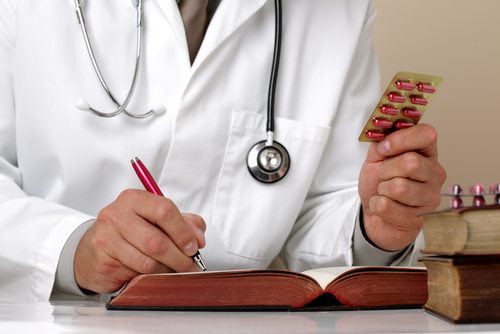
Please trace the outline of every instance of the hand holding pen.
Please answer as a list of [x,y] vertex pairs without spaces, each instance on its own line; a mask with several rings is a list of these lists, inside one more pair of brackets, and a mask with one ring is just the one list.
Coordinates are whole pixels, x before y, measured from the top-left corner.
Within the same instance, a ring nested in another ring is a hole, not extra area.
[[[80,239],[74,259],[74,271],[76,282],[81,289],[99,293],[110,293],[118,290],[131,279],[139,274],[150,274],[154,273],[199,271],[203,267],[203,262],[193,263],[192,257],[198,254],[198,249],[205,246],[204,232],[206,228],[204,221],[200,216],[193,214],[182,214],[172,201],[164,197],[156,195],[148,191],[136,189],[126,189],[112,202],[100,210],[95,221]],[[155,186],[154,181],[146,187]],[[197,256],[194,261],[201,259]]]
[[[132,165],[136,173],[146,190],[156,195],[160,196],[164,196],[160,189],[153,178],[148,170],[142,162],[137,157],[131,160]],[[197,250],[195,254],[191,256],[191,257],[200,270],[206,271],[207,269],[198,250]]]

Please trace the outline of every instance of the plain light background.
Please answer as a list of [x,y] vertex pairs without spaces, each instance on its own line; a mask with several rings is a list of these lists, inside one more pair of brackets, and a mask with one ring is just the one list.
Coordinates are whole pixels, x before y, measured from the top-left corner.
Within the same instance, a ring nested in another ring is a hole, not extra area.
[[[438,131],[439,160],[446,170],[448,175],[443,191],[453,184],[459,184],[468,192],[471,185],[475,183],[483,183],[488,189],[490,184],[500,182],[500,24],[498,20],[500,13],[500,1],[496,0],[373,0],[377,13],[374,29],[374,40],[380,63],[382,76],[382,90],[386,87],[395,73],[399,71],[418,72],[442,76],[444,80],[437,93],[430,102],[421,122],[433,125]],[[449,204],[448,198],[443,198],[442,208]],[[470,203],[470,199],[465,199],[465,204]],[[491,202],[491,196],[486,199]]]

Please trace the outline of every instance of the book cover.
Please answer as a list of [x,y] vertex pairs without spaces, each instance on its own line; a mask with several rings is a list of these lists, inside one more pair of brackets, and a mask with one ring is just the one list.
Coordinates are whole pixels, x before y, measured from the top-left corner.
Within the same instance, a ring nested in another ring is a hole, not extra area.
[[430,256],[421,258],[428,270],[428,282],[429,296],[424,308],[430,312],[453,322],[500,322],[500,255],[490,255],[472,256]]
[[422,216],[424,220],[423,231],[425,246],[423,253],[429,254],[460,255],[500,254],[500,205],[489,205],[478,207],[470,207],[458,209],[451,209],[427,214]]

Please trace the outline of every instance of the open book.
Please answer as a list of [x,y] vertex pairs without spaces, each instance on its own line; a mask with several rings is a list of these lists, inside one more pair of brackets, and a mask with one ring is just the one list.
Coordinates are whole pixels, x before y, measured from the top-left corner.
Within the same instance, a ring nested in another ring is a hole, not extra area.
[[316,309],[324,310],[331,309],[358,309],[399,308],[420,307],[427,301],[427,274],[425,268],[375,267],[339,267],[317,269],[300,273],[278,270],[244,270],[209,272],[140,275],[131,280],[123,290],[108,303],[107,309],[222,310],[267,310]]

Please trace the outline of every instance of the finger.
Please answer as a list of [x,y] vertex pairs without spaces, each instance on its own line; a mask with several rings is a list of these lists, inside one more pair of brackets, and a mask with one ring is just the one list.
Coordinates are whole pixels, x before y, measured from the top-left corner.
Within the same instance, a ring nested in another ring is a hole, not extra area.
[[383,156],[393,156],[410,151],[416,151],[425,156],[430,157],[437,156],[437,132],[432,126],[425,124],[417,124],[419,125],[393,132],[382,141],[376,144],[377,152]]
[[397,238],[398,234],[402,236],[409,233],[415,234],[419,232],[423,223],[422,217],[419,217],[419,208],[405,205],[392,200],[390,198],[383,196],[373,196],[369,202],[369,208],[370,214],[380,217],[386,224],[382,225],[393,227],[391,228],[400,233],[395,234]]
[[116,253],[112,255],[126,267],[138,273],[144,274],[148,274],[168,272],[172,272],[173,270],[161,262],[156,260],[152,257],[147,255],[124,238],[120,245],[116,249]]
[[[370,199],[369,210],[364,209],[364,223],[365,231],[370,240],[380,248],[389,251],[397,251],[403,249],[413,242],[419,233],[423,223],[421,218],[413,214],[408,214],[408,207],[394,202],[383,196],[375,196]],[[373,214],[372,210],[378,214]]]
[[378,194],[386,197],[407,206],[418,207],[418,211],[420,214],[432,210],[439,205],[441,198],[439,194],[439,188],[428,185],[430,184],[415,181],[405,178],[395,178],[381,182],[378,187]]
[[193,260],[180,249],[178,247],[164,231],[139,217],[138,217],[124,229],[123,236],[127,242],[137,248],[139,253],[131,254],[132,258],[127,264],[141,272],[157,272],[163,270],[179,272],[193,271],[194,265]]
[[199,248],[203,248],[206,244],[205,239],[206,224],[202,217],[198,215],[187,213],[183,213],[183,216],[185,221],[192,229],[196,237]]
[[131,205],[135,214],[143,218],[150,223],[155,225],[168,235],[178,248],[188,256],[194,255],[198,249],[197,241],[192,229],[187,225],[178,209],[172,201],[166,198],[152,194],[148,192],[139,190],[127,190],[121,193],[120,197],[124,197],[124,202]]
[[425,157],[415,152],[407,152],[395,157],[388,158],[382,162],[379,172],[379,178],[382,180],[389,180],[396,177],[409,178],[415,181],[426,182],[434,180],[439,173],[437,171],[438,165],[436,160]]

